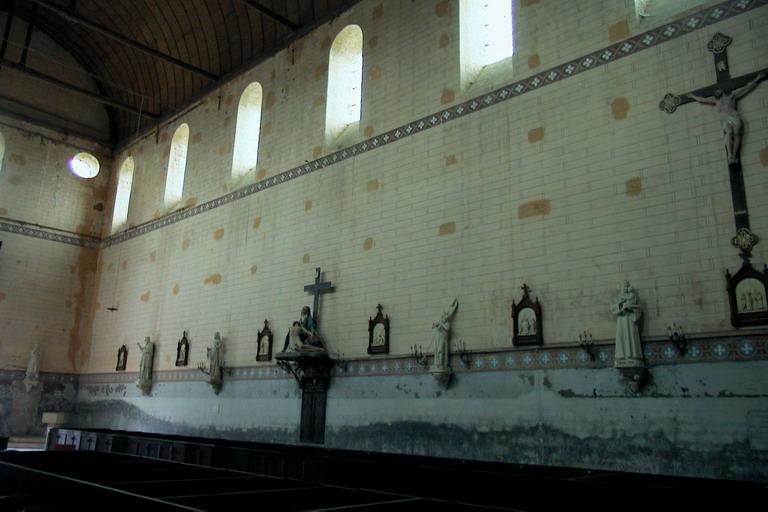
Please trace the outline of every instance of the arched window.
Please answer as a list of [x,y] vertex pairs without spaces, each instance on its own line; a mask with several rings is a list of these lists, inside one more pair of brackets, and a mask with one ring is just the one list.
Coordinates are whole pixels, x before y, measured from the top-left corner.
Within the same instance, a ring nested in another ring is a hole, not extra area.
[[514,52],[514,21],[513,16],[514,2],[510,0],[460,0],[460,63],[462,88],[466,88],[476,81],[482,70],[487,66],[512,56]]
[[112,232],[115,232],[127,222],[129,206],[131,195],[134,170],[134,162],[133,158],[129,156],[125,160],[120,168],[116,190],[115,204],[114,206],[112,224]]
[[238,108],[233,155],[232,172],[232,178],[236,179],[244,175],[257,165],[258,157],[262,102],[262,86],[257,82],[253,82],[245,88],[241,96]]
[[328,82],[326,112],[326,142],[331,143],[347,130],[357,127],[361,116],[362,91],[363,35],[361,28],[356,25],[348,25],[337,35],[332,44],[329,56]]
[[187,153],[189,137],[189,125],[183,122],[176,130],[172,138],[167,172],[166,183],[164,198],[164,205],[169,206],[177,202],[182,198],[185,172],[187,160]]
[[0,173],[1,175],[4,167],[4,166],[5,142],[5,140],[1,132],[0,135]]
[[82,152],[75,155],[69,162],[69,166],[72,173],[81,178],[89,179],[97,176],[100,169],[99,163],[95,156],[86,152]]

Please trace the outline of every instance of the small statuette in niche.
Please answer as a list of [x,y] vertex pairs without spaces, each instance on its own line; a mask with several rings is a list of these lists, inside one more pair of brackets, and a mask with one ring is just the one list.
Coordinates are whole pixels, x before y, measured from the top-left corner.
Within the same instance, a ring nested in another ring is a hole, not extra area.
[[542,317],[541,306],[537,297],[535,301],[530,298],[530,289],[527,284],[522,285],[523,296],[518,303],[513,301],[512,306],[513,332],[513,345],[517,346],[530,345],[539,345],[543,343],[542,322]]
[[257,339],[257,361],[271,361],[273,337],[273,333],[269,327],[268,320],[264,319],[264,326],[262,330],[258,332]]
[[180,367],[187,366],[188,362],[189,350],[189,343],[186,331],[183,331],[183,337],[178,341],[177,350],[177,356],[175,366]]
[[389,353],[389,317],[382,312],[383,308],[381,304],[377,304],[378,311],[376,316],[372,318],[369,317],[369,339],[368,354],[385,354]]
[[126,367],[127,359],[127,349],[126,345],[123,345],[119,348],[117,358],[116,371],[125,371]]

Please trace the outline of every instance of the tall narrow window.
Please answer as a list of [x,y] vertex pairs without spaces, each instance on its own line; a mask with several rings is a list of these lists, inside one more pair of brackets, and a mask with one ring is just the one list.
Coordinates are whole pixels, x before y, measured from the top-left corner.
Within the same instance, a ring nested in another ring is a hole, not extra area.
[[112,232],[116,231],[120,228],[127,222],[129,206],[131,195],[134,170],[134,162],[133,158],[129,156],[124,161],[119,170],[112,224]]
[[462,88],[467,88],[475,82],[483,69],[487,66],[512,56],[514,52],[513,15],[514,4],[512,0],[460,0],[460,56],[461,82]]
[[5,142],[5,140],[1,132],[0,134],[0,175],[2,174],[4,166]]
[[363,34],[361,28],[356,25],[348,25],[338,34],[332,44],[329,56],[328,83],[326,111],[326,142],[331,143],[346,131],[357,127],[361,116],[362,90],[363,40]]
[[187,153],[189,137],[189,127],[185,122],[176,129],[172,139],[167,172],[164,202],[167,207],[177,202],[182,198],[185,172],[187,160]]
[[245,88],[241,96],[238,108],[233,155],[232,172],[232,178],[236,179],[244,175],[257,165],[258,157],[262,102],[262,86],[257,82],[253,82]]

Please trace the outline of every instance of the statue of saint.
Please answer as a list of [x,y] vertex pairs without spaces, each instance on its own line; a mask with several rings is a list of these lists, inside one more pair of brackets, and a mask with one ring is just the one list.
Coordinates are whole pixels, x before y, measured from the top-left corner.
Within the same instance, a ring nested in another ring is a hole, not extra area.
[[433,333],[433,337],[432,344],[434,348],[434,358],[429,372],[438,373],[450,372],[449,364],[450,356],[449,338],[450,330],[450,320],[458,306],[458,301],[455,297],[452,303],[447,310],[444,311],[439,320],[432,325]]
[[39,384],[39,365],[40,353],[39,346],[35,345],[31,351],[24,379],[23,381],[28,392]]
[[140,361],[138,379],[136,383],[137,387],[141,390],[144,395],[149,394],[152,386],[152,376],[154,352],[154,344],[149,337],[145,337],[145,345],[142,347],[140,343],[136,343],[142,353]]
[[295,321],[290,328],[286,337],[283,351],[324,351],[326,350],[320,337],[316,330],[316,326],[310,310],[309,306],[304,306],[301,311],[301,315],[299,321]]
[[643,354],[640,336],[637,324],[641,317],[642,311],[635,292],[629,282],[625,281],[621,287],[618,296],[611,305],[611,312],[617,316],[614,366],[618,368],[623,367],[633,367],[644,366]]
[[213,347],[207,347],[206,352],[207,354],[208,364],[200,363],[197,368],[208,376],[207,381],[213,388],[217,395],[221,388],[223,377],[223,352],[224,348],[220,333],[216,332],[214,336],[214,342]]
[[30,353],[30,355],[27,367],[25,376],[25,380],[32,382],[36,382],[39,381],[39,359],[40,355],[39,346],[35,345]]
[[743,130],[743,122],[737,108],[737,102],[755,89],[759,82],[765,77],[766,73],[762,72],[751,81],[742,87],[730,92],[717,89],[712,97],[702,97],[691,94],[686,95],[695,101],[703,104],[716,106],[719,113],[721,126],[723,133],[728,164],[738,163]]

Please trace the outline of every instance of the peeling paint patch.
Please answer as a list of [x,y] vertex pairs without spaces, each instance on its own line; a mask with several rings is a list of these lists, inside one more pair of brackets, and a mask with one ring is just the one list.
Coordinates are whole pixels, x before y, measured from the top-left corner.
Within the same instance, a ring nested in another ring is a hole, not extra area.
[[139,297],[142,302],[148,302],[150,299],[151,293],[150,291],[147,291]]
[[213,238],[216,242],[217,241],[221,240],[224,236],[225,232],[225,228],[220,228],[216,230],[215,230],[213,234]]
[[455,222],[451,221],[452,222],[445,223],[440,225],[439,230],[439,235],[446,235],[454,233],[456,230],[456,226]]
[[551,211],[551,205],[549,200],[545,199],[540,199],[527,202],[518,207],[518,219],[523,219],[535,216],[548,215]]
[[128,265],[128,261],[127,260],[123,260],[121,266],[121,267],[123,270],[127,270]]
[[180,286],[178,283],[174,285],[172,289],[172,292],[174,296],[178,295],[180,291]]
[[364,130],[364,134],[366,137],[370,137],[372,136],[374,132],[374,127],[371,125],[367,125]]
[[266,122],[268,123],[265,123],[262,129],[262,133],[265,135],[271,134],[272,132],[272,123],[270,122]]
[[325,101],[325,96],[323,95],[318,95],[320,96],[316,96],[313,100],[313,107],[319,107],[324,105]]
[[322,147],[320,146],[314,146],[312,154],[314,158],[316,158],[320,157],[322,153]]
[[183,251],[186,251],[191,245],[191,240],[187,239],[185,239],[184,241],[183,239],[182,245],[181,247]]
[[260,216],[258,217],[257,217],[253,220],[252,227],[255,231],[256,230],[260,227],[262,219]]
[[630,107],[629,103],[627,99],[623,97],[617,97],[612,100],[611,105],[612,114],[615,120],[622,120],[626,118]]
[[625,191],[626,195],[631,197],[640,195],[642,188],[642,181],[640,177],[635,177],[626,181],[625,187]]
[[153,251],[149,253],[149,258],[151,262],[157,261],[156,260],[156,251]]
[[305,253],[302,259],[303,264],[309,264],[310,262],[310,254],[307,253],[306,255]]
[[374,36],[369,39],[368,46],[371,49],[373,49],[377,47],[378,43],[378,37],[376,36]]
[[257,264],[256,266],[255,264],[250,267],[250,271],[251,275],[255,274],[258,270]]
[[366,191],[369,192],[373,192],[379,189],[380,187],[380,183],[378,179],[372,179],[367,182],[366,187]]
[[451,17],[452,13],[450,0],[441,0],[436,4],[435,9],[435,15],[438,17],[444,17],[446,16]]
[[618,41],[627,37],[630,34],[628,20],[624,19],[608,27],[609,42],[614,42]]
[[541,63],[540,58],[538,53],[533,53],[535,54],[530,55],[528,59],[528,65],[529,69],[534,69],[538,67]]
[[304,211],[306,212],[311,210],[313,206],[313,204],[312,200],[306,200],[304,204]]
[[314,75],[317,80],[320,80],[326,75],[327,71],[327,64],[321,64],[317,66],[315,70]]
[[197,197],[193,197],[195,196],[188,198],[185,202],[185,206],[189,208],[190,208],[196,205],[198,201]]
[[447,89],[445,89],[442,94],[441,97],[441,103],[443,104],[447,104],[453,102],[455,98],[455,91]]
[[545,133],[545,127],[538,127],[533,129],[528,132],[528,143],[534,143],[543,140]]
[[220,284],[222,280],[222,275],[217,272],[208,276],[204,279],[204,285],[206,285],[211,284],[216,285]]
[[228,145],[221,145],[217,150],[217,152],[219,156],[223,156],[227,155],[230,151],[230,146]]
[[265,178],[267,174],[267,170],[265,169],[260,169],[257,174],[257,176],[256,176],[258,180],[261,180]]
[[768,167],[768,147],[764,147],[766,148],[762,148],[759,154],[759,158],[762,166],[764,167]]
[[193,143],[198,143],[202,141],[203,137],[203,136],[202,132],[197,132],[192,136],[191,141]]
[[375,244],[373,239],[371,238],[366,238],[363,245],[363,249],[364,251],[368,251],[373,248]]
[[447,166],[451,166],[457,163],[457,159],[455,155],[451,154],[446,157],[445,161],[445,165]]
[[275,95],[273,91],[269,91],[271,92],[268,92],[264,101],[265,109],[270,110],[271,110],[275,103]]

